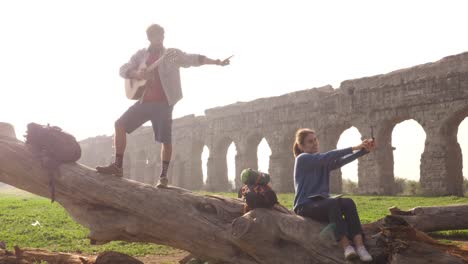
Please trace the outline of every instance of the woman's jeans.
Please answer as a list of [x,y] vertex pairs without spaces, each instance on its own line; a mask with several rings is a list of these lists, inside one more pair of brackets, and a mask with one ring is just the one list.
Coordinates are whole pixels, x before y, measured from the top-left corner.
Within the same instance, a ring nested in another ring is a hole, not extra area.
[[315,200],[311,200],[305,204],[301,205],[296,209],[296,213],[301,216],[308,217],[321,222],[327,222],[334,223],[336,226],[334,232],[336,240],[339,241],[346,235],[351,241],[357,234],[363,234],[362,229],[356,206],[353,200],[349,198],[342,198],[328,199],[323,199]]

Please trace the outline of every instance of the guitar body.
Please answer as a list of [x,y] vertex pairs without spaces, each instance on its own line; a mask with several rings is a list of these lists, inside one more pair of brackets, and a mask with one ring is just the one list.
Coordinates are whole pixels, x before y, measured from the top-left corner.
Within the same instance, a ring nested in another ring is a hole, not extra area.
[[126,79],[125,80],[125,90],[126,96],[128,99],[135,100],[139,100],[143,95],[145,88],[146,80]]
[[[125,79],[125,90],[126,96],[128,99],[135,100],[139,100],[143,95],[145,89],[145,85],[147,81],[148,80],[141,79],[143,80],[135,79]],[[146,69],[146,63],[142,63],[138,68],[139,71],[142,70]]]

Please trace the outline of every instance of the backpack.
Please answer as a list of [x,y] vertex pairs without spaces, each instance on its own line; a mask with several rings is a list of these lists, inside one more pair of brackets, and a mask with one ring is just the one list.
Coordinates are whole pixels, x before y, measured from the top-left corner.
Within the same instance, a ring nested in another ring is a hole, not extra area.
[[253,209],[258,208],[266,208],[271,209],[274,205],[279,203],[277,197],[276,193],[267,185],[262,185],[258,184],[256,185],[245,185],[242,187],[240,192],[245,201],[244,208],[244,214]]
[[250,168],[246,169],[241,172],[241,180],[245,185],[239,190],[238,195],[239,198],[244,198],[245,203],[244,206],[244,213],[245,213],[256,208],[272,208],[276,204],[278,204],[278,200],[275,192],[271,188],[268,184],[270,182],[270,178],[269,174],[257,171]]
[[246,168],[248,169],[244,169],[241,173],[241,177],[240,177],[243,184],[250,185],[258,184],[265,185],[269,183],[270,181],[270,175],[266,173],[256,170],[250,169],[252,168]]
[[60,164],[68,162],[75,162],[81,158],[81,149],[79,144],[76,140],[75,137],[70,134],[63,131],[60,127],[47,125],[46,126],[35,123],[29,123],[27,126],[27,131],[25,137],[26,143],[32,147],[33,151],[40,159],[43,167],[48,169],[50,179],[49,184],[49,188],[51,192],[51,199],[53,203],[55,196],[54,173],[58,173],[58,168]]

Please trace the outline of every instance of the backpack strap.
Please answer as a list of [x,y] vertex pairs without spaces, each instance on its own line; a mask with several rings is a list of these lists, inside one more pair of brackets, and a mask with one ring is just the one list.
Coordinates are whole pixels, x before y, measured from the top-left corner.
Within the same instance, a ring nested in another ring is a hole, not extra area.
[[49,177],[49,189],[51,197],[50,196],[52,204],[55,200],[55,174],[59,171],[49,169],[49,173],[48,171]]
[[260,180],[262,176],[262,174],[259,170],[258,173],[258,175],[256,180],[255,185],[258,185]]

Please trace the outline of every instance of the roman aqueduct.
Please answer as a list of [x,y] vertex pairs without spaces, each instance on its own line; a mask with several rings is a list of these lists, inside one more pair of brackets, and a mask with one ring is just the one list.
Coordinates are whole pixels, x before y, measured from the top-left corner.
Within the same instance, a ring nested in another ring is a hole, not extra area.
[[[457,141],[458,126],[468,114],[468,53],[446,57],[436,62],[399,70],[386,74],[345,81],[336,89],[330,86],[309,89],[269,98],[263,98],[248,102],[242,102],[206,110],[204,116],[189,115],[173,120],[173,157],[169,174],[171,184],[190,189],[206,189],[214,191],[225,191],[229,189],[226,155],[228,147],[233,141],[238,152],[235,158],[236,176],[236,185],[239,186],[239,173],[244,167],[257,168],[257,146],[264,137],[272,150],[269,167],[275,190],[283,192],[293,192],[293,172],[294,160],[291,150],[295,132],[298,128],[305,127],[315,128],[319,136],[322,150],[334,149],[342,132],[354,125],[363,136],[369,137],[372,124],[379,146],[375,153],[361,158],[358,169],[359,193],[394,194],[393,151],[391,140],[392,131],[396,124],[412,118],[419,123],[426,133],[426,141],[420,167],[420,181],[423,192],[429,195],[461,195],[463,191],[462,159],[461,148]],[[156,182],[160,169],[160,146],[154,142],[152,128],[143,127],[129,136],[125,158],[125,177],[150,184]],[[99,136],[81,141],[83,155],[80,162],[91,167],[113,161],[113,137]],[[210,155],[207,166],[207,182],[203,182],[201,154],[204,146],[208,146]],[[341,174],[338,170],[332,177],[332,192],[341,192]]]

